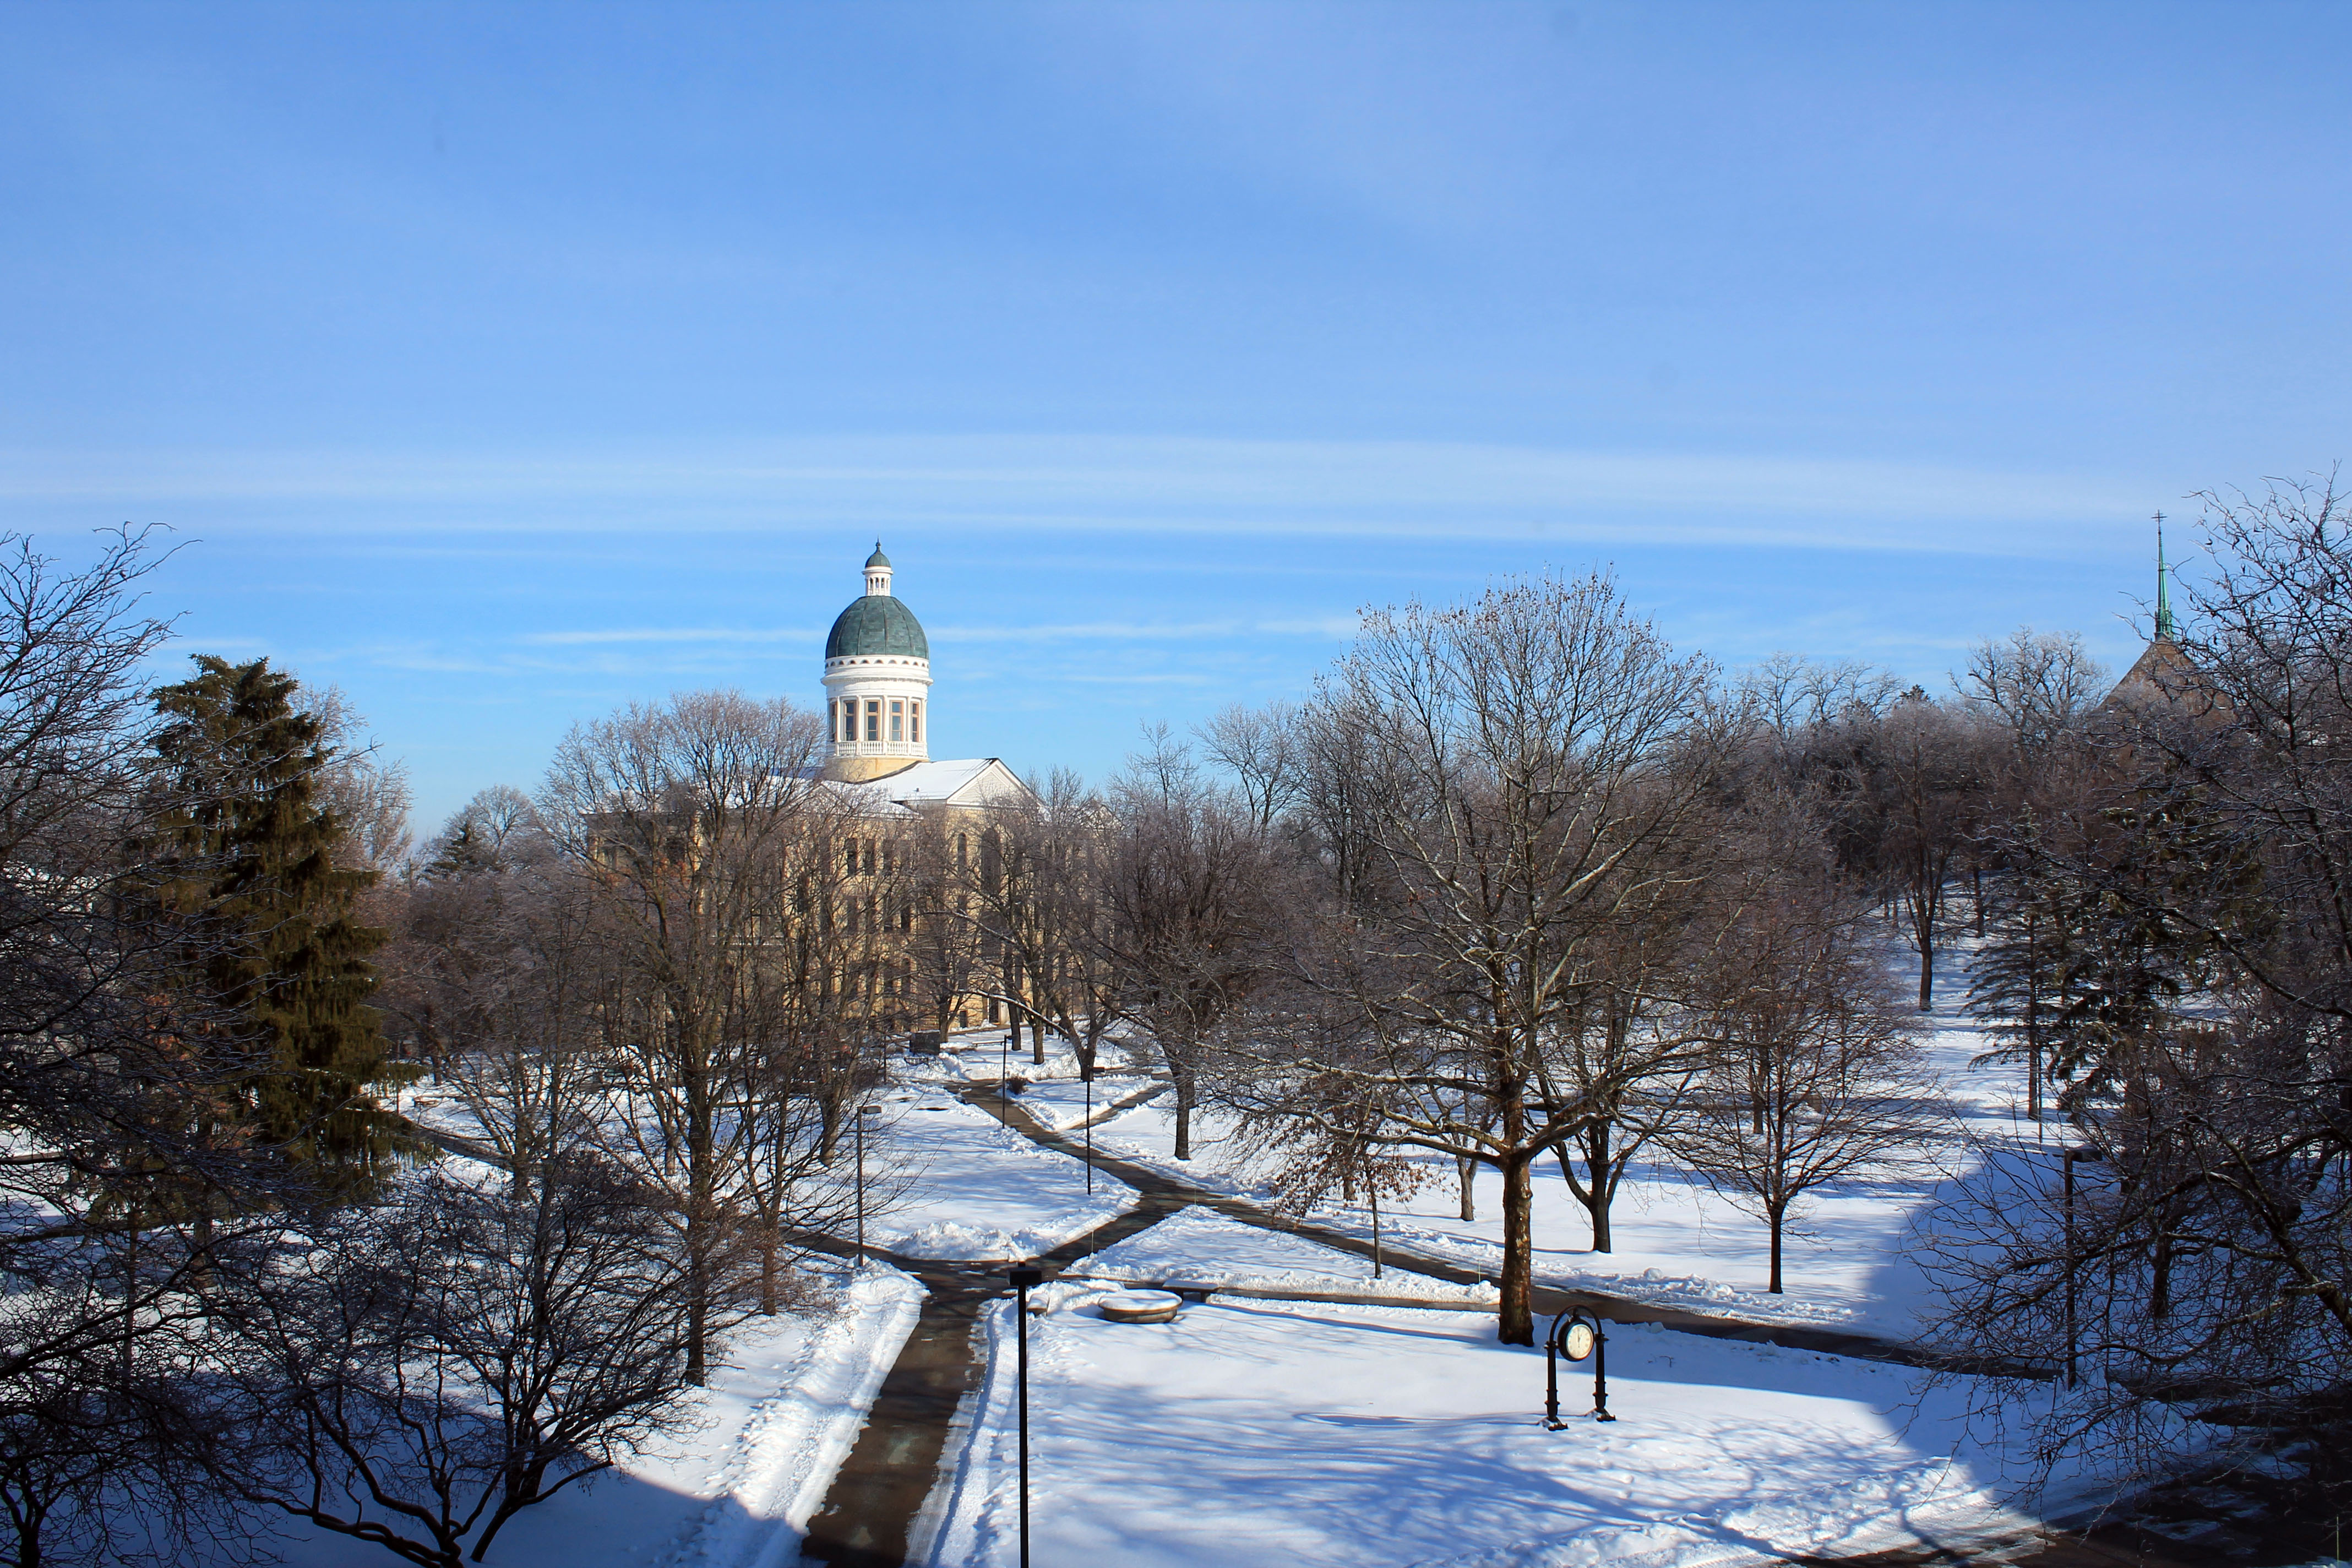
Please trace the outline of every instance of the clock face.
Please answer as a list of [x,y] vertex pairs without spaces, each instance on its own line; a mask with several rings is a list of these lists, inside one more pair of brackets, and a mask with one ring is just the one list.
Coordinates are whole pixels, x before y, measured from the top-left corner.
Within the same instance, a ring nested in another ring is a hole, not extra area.
[[1570,1324],[1564,1337],[1564,1352],[1570,1361],[1582,1361],[1591,1353],[1595,1345],[1595,1333],[1591,1326],[1583,1322]]

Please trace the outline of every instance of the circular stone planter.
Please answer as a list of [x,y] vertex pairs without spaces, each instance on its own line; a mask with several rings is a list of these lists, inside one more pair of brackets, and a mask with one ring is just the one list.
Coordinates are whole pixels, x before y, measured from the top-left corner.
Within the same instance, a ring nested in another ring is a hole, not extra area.
[[1160,1290],[1137,1290],[1105,1298],[1097,1305],[1103,1319],[1116,1322],[1137,1323],[1164,1323],[1173,1321],[1183,1305],[1181,1298],[1171,1292]]

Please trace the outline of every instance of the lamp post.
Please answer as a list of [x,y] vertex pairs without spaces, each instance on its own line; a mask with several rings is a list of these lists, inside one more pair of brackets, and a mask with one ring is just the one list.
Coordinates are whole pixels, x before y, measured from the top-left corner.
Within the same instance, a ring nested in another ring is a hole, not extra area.
[[1029,1476],[1026,1298],[1028,1289],[1042,1281],[1042,1270],[1033,1267],[1015,1267],[1009,1271],[1010,1281],[1016,1289],[1017,1361],[1018,1369],[1019,1517],[1020,1564],[1027,1568],[1030,1562],[1030,1493]]
[[856,1169],[856,1247],[858,1267],[861,1270],[866,1266],[865,1176],[865,1129],[868,1118],[878,1113],[878,1107],[869,1102],[857,1107],[854,1121]]
[[1574,1363],[1592,1355],[1595,1365],[1593,1421],[1614,1422],[1615,1418],[1606,1408],[1605,1337],[1597,1316],[1573,1308],[1556,1316],[1546,1337],[1547,1370],[1547,1412],[1544,1426],[1550,1430],[1561,1430],[1568,1425],[1559,1415],[1557,1363],[1561,1356]]
[[2074,1166],[2079,1162],[2098,1162],[2105,1159],[2105,1152],[2090,1145],[2074,1145],[2063,1150],[2063,1218],[2066,1254],[2063,1303],[2066,1352],[2064,1386],[2070,1391],[2077,1386],[2077,1266],[2074,1219]]

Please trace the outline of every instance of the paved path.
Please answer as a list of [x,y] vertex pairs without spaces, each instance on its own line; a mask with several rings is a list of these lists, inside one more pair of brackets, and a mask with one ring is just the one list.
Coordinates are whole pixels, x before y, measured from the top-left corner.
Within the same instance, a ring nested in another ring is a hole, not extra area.
[[[898,1568],[907,1561],[912,1526],[939,1476],[957,1408],[984,1371],[976,1342],[981,1308],[989,1300],[1010,1294],[1006,1263],[946,1265],[893,1257],[893,1263],[919,1278],[928,1292],[915,1328],[881,1388],[865,1425],[810,1525],[801,1561],[840,1568]],[[1051,1274],[1153,1226],[1186,1205],[1146,1194],[1136,1207],[1027,1262]]]
[[[975,1339],[982,1307],[1009,1292],[1007,1263],[954,1264],[908,1258],[870,1247],[866,1252],[917,1277],[927,1291],[920,1315],[807,1531],[801,1561],[837,1568],[904,1568],[913,1524],[938,1479],[959,1407],[983,1372]],[[1027,1263],[1053,1275],[1189,1207],[1201,1206],[1244,1223],[1366,1258],[1372,1247],[1351,1235],[1272,1212],[1047,1128],[992,1083],[965,1089],[962,1098],[1041,1145],[1088,1162],[1139,1191],[1135,1207]],[[2164,1555],[2175,1543],[2122,1525],[2026,1533],[1999,1539],[1921,1544],[1850,1559],[1795,1555],[1783,1561],[1813,1568],[1938,1568],[1960,1563],[2047,1568],[2189,1568],[2188,1558]],[[1580,1307],[1615,1322],[1657,1322],[1670,1330],[1916,1366],[2046,1378],[2032,1367],[1958,1367],[1918,1346],[1869,1336],[1718,1318],[1590,1292],[1537,1287],[1534,1305],[1545,1314]],[[1493,1275],[1383,1241],[1382,1258],[1410,1271],[1462,1284],[1494,1283]],[[445,1152],[504,1165],[488,1144],[410,1123]],[[854,1259],[857,1247],[824,1233],[793,1231],[788,1239],[811,1250]],[[1092,1121],[1098,1124],[1157,1091],[1148,1090],[1102,1108]],[[2289,1561],[2261,1549],[2280,1544],[2257,1536],[2252,1560]]]
[[[1769,1324],[1645,1303],[1596,1290],[1538,1286],[1532,1292],[1534,1307],[1543,1316],[1579,1308],[1617,1323],[1658,1323],[1673,1331],[1916,1367],[2047,1381],[2051,1374],[2045,1368],[2007,1362],[1997,1363],[1957,1360],[1916,1344],[1858,1333],[1792,1325]],[[992,1084],[964,1090],[965,1100],[1045,1147],[1085,1161],[1173,1207],[1200,1206],[1250,1226],[1299,1237],[1338,1250],[1370,1258],[1371,1245],[1351,1234],[1268,1210],[1248,1200],[1199,1186],[1164,1170],[1110,1154],[1044,1125],[1015,1101],[1000,1095]],[[1497,1275],[1382,1240],[1381,1259],[1413,1272],[1461,1284],[1500,1283]]]
[[[982,1306],[1009,1293],[1005,1263],[949,1266],[874,1251],[920,1279],[929,1293],[919,1321],[809,1530],[802,1561],[838,1568],[900,1568],[909,1549],[912,1526],[939,1476],[958,1407],[983,1371],[975,1340]],[[1254,1226],[1292,1236],[1357,1256],[1370,1257],[1370,1244],[1345,1233],[1276,1213],[1090,1145],[1089,1141],[1048,1128],[992,1082],[963,1089],[961,1098],[1040,1145],[1090,1163],[1139,1191],[1137,1205],[1066,1244],[1025,1261],[1049,1277],[1189,1207],[1201,1206]],[[1534,1304],[1545,1315],[1580,1307],[1619,1323],[1656,1322],[1675,1331],[1913,1365],[1942,1364],[1919,1348],[1868,1336],[1717,1318],[1589,1292],[1538,1287]],[[1461,1284],[1492,1283],[1493,1277],[1470,1267],[1383,1243],[1382,1259],[1405,1270]]]

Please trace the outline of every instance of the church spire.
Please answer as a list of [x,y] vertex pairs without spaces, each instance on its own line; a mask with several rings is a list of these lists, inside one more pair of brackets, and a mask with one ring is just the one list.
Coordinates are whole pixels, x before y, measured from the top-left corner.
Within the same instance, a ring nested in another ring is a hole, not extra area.
[[2176,640],[2176,624],[2170,605],[2168,591],[2169,574],[2164,557],[2162,528],[2164,515],[2159,511],[2156,515],[2158,554],[2158,588],[2155,631],[2155,640],[2171,642]]

